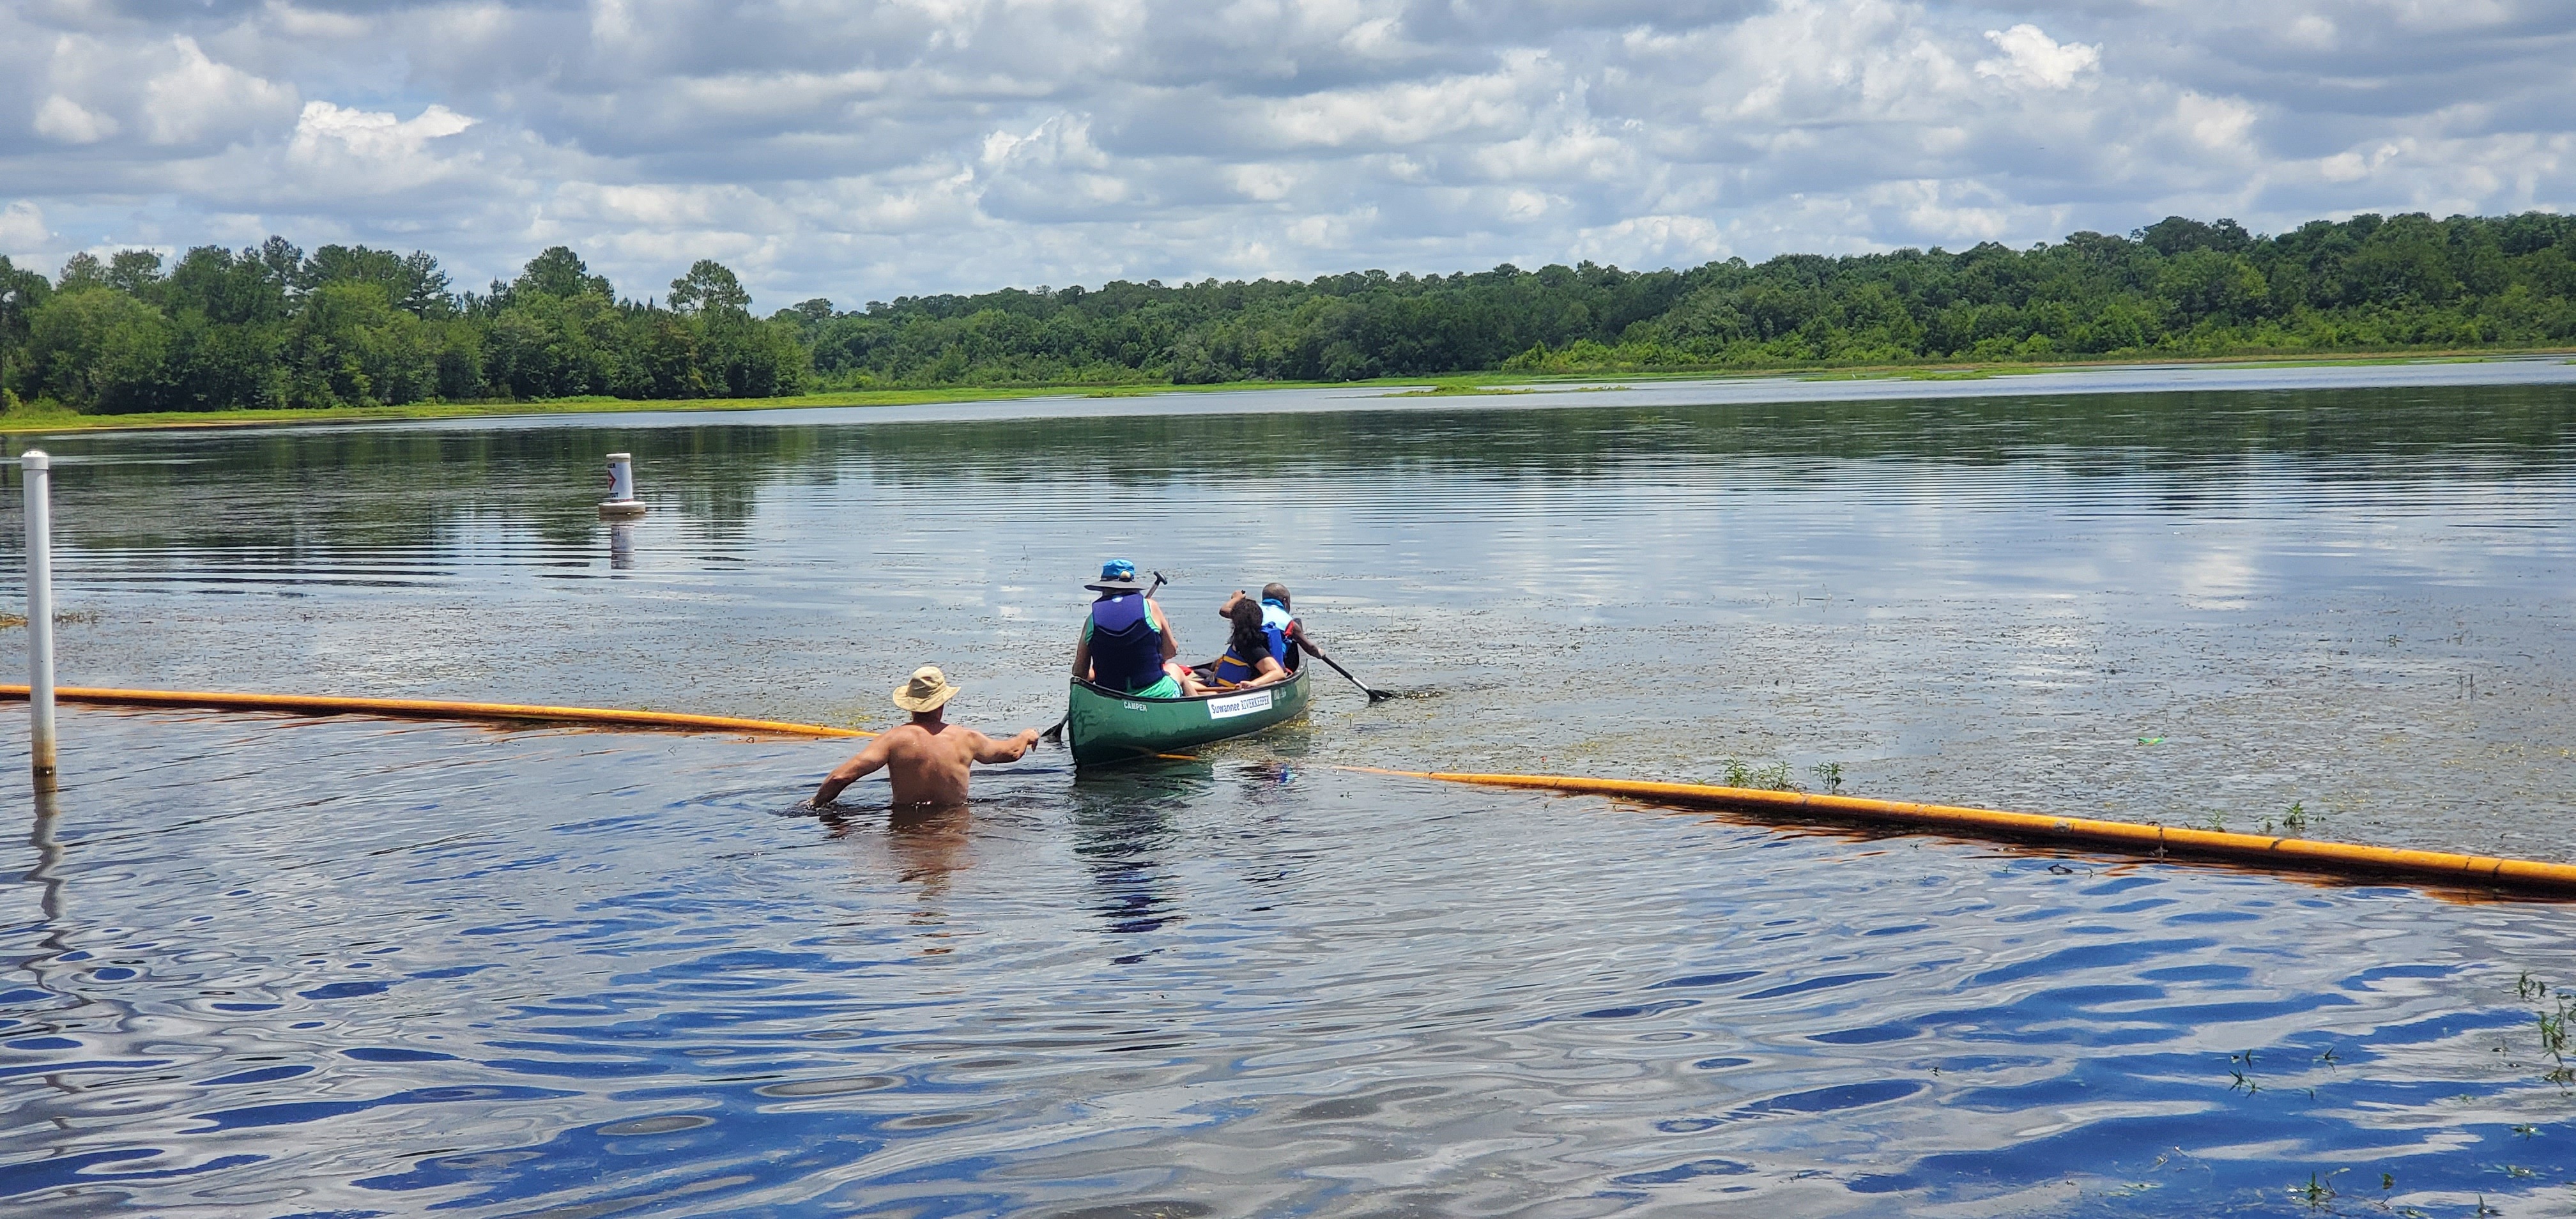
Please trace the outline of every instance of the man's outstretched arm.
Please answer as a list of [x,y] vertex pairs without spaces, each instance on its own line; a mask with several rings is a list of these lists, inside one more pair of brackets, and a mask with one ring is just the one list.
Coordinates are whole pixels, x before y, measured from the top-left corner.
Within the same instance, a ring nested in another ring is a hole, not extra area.
[[979,733],[974,758],[978,763],[995,764],[1020,760],[1039,741],[1040,733],[1035,729],[1027,729],[1004,741],[995,741]]
[[838,795],[857,780],[881,768],[886,764],[888,753],[884,738],[879,737],[832,771],[810,799],[809,805],[818,809],[831,804]]

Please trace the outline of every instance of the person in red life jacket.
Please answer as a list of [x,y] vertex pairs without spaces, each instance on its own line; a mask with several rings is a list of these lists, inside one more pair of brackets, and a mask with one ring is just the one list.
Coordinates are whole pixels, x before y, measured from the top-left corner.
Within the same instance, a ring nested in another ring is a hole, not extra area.
[[1189,692],[1184,687],[1199,684],[1172,659],[1179,653],[1176,638],[1160,606],[1146,595],[1132,562],[1115,558],[1104,565],[1099,580],[1084,587],[1097,592],[1073,658],[1072,671],[1076,677],[1112,691],[1142,698],[1178,698]]

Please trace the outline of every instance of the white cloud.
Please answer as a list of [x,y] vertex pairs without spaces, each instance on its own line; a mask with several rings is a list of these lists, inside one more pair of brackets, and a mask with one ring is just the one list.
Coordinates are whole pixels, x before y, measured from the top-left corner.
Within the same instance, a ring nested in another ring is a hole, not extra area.
[[166,145],[189,143],[211,132],[227,132],[245,128],[264,117],[293,110],[297,92],[290,86],[279,85],[209,58],[193,38],[179,37],[170,43],[177,62],[145,83],[143,108],[152,143]]
[[91,3],[0,5],[0,96],[0,180],[28,210],[0,213],[19,249],[73,239],[181,246],[272,228],[298,238],[430,248],[466,283],[508,273],[546,243],[571,243],[625,287],[660,285],[698,255],[732,258],[763,299],[847,298],[1099,279],[1525,265],[1584,258],[1629,264],[2054,238],[2075,227],[2120,232],[2171,214],[2231,215],[2259,230],[2357,210],[2575,207],[2576,9],[2550,0],[2158,0],[2153,4],[1978,0],[894,0],[876,5],[739,5],[720,0],[463,0],[416,7],[229,0],[145,11]]
[[1979,61],[1975,66],[1976,73],[2060,90],[2072,86],[2080,75],[2100,67],[2100,46],[2055,42],[2035,25],[2024,23],[2003,31],[1987,30],[1984,37],[2005,53],[2005,59]]
[[287,147],[287,160],[309,170],[367,176],[366,190],[380,191],[413,186],[442,175],[449,167],[431,146],[432,142],[462,133],[474,125],[475,120],[433,103],[411,120],[400,120],[394,113],[367,111],[317,100],[304,104]]
[[2252,152],[2248,138],[2257,116],[2252,107],[2237,99],[2185,92],[2175,102],[2177,120],[2193,141],[2212,151]]
[[50,246],[53,235],[47,227],[42,209],[31,201],[17,200],[0,209],[0,254],[31,253],[44,250]]
[[117,133],[121,126],[113,117],[86,108],[59,93],[47,98],[37,112],[32,126],[36,133],[50,140],[73,145],[96,143]]

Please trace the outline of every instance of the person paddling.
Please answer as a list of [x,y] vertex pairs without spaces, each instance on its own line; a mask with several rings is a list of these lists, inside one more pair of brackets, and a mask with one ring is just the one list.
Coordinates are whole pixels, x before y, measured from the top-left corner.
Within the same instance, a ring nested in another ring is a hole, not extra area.
[[1104,563],[1099,580],[1084,586],[1101,594],[1092,604],[1073,658],[1072,675],[1114,692],[1145,698],[1174,698],[1183,697],[1182,668],[1173,661],[1179,646],[1165,614],[1138,580],[1134,565],[1123,558]]
[[910,722],[887,731],[830,773],[808,803],[815,808],[824,808],[855,781],[881,768],[889,771],[895,807],[950,806],[966,803],[972,763],[1008,763],[1022,758],[1039,740],[1039,730],[1028,729],[1001,743],[977,730],[944,722],[944,705],[960,691],[936,666],[923,666],[891,694],[895,706],[912,713]]
[[[1301,621],[1293,615],[1291,592],[1283,583],[1271,582],[1263,587],[1259,599],[1263,629],[1271,635],[1273,653],[1289,673],[1293,674],[1301,668],[1302,655],[1312,655],[1331,663],[1331,658],[1306,634]],[[1221,615],[1230,617],[1237,602],[1247,598],[1247,593],[1238,590],[1219,611]]]

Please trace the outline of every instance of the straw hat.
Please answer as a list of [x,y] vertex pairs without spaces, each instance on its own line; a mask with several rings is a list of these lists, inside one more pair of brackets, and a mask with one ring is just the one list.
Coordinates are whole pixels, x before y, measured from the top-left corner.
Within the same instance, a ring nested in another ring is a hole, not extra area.
[[907,682],[893,691],[892,700],[900,709],[918,713],[935,710],[957,694],[961,689],[947,680],[943,672],[937,666],[923,666],[915,671]]

